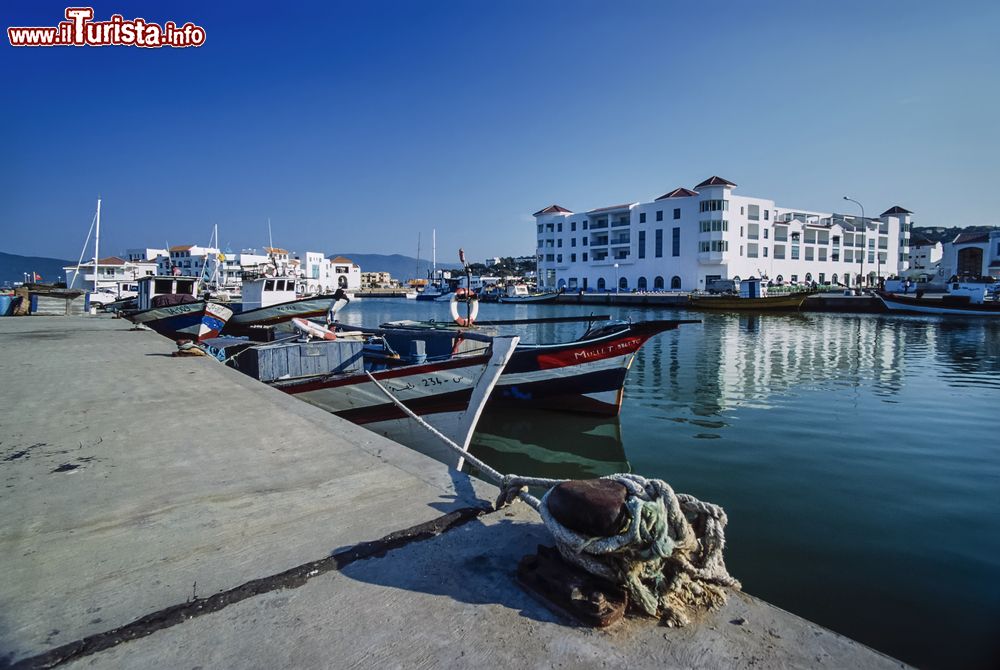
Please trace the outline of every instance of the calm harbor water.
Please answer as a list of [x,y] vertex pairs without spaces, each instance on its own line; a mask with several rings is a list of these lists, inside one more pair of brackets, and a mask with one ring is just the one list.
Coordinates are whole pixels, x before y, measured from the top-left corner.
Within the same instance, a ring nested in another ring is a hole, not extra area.
[[[667,480],[677,490],[723,505],[729,516],[727,563],[748,592],[922,668],[1000,667],[1000,324],[984,321],[873,315],[740,315],[572,306],[482,305],[480,319],[608,313],[617,318],[698,318],[704,321],[655,337],[638,353],[629,375],[621,417],[611,420],[541,412],[495,412],[483,417],[472,451],[501,470],[526,475],[580,477],[630,471]],[[448,320],[448,304],[396,300],[368,300],[353,302],[341,315],[343,323],[371,325],[402,318]],[[555,341],[579,337],[584,324],[548,324],[514,329],[529,341]]]

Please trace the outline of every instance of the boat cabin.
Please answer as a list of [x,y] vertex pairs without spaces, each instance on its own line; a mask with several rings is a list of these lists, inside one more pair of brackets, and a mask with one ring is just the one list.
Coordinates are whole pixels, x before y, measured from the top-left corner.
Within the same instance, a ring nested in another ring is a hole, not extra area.
[[263,277],[244,281],[242,287],[242,312],[296,300],[296,280],[292,277]]
[[739,296],[742,298],[756,298],[767,297],[767,288],[760,278],[749,278],[741,281],[739,288]]
[[508,297],[526,297],[530,295],[527,285],[522,283],[508,285],[506,293]]
[[175,295],[197,297],[196,291],[199,278],[191,277],[158,275],[160,276],[148,276],[140,278],[137,283],[138,294],[137,301],[137,310],[149,310],[154,306],[153,299],[160,296]]
[[981,304],[986,300],[1000,300],[1000,283],[996,278],[990,277],[960,276],[962,277],[952,277],[947,286],[948,293],[953,296],[968,297],[970,303]]

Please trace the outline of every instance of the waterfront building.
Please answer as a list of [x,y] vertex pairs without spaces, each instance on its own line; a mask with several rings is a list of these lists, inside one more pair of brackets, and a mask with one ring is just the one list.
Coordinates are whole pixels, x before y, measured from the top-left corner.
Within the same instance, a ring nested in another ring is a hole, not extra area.
[[155,263],[158,256],[168,256],[168,250],[161,248],[134,248],[126,250],[124,258],[128,261],[137,262],[150,261]]
[[[157,271],[157,262],[148,260],[134,261],[115,256],[100,259],[97,264],[97,287],[99,291],[107,291],[116,295],[131,295],[137,291],[137,281],[142,277],[155,275]],[[63,267],[68,287],[89,290],[94,290],[94,263],[92,259],[78,266],[73,265]]]
[[945,280],[954,275],[967,275],[1000,277],[1000,228],[989,231],[964,233],[957,234],[950,242],[944,244],[941,265],[941,275]]
[[359,266],[349,259],[342,256],[336,256],[329,259],[332,266],[331,281],[328,289],[333,290],[340,288],[347,290],[353,290],[361,288],[361,270]]
[[361,272],[361,286],[368,288],[388,288],[392,286],[393,282],[391,275],[387,272]]
[[811,284],[870,285],[907,270],[912,212],[896,205],[875,218],[862,218],[854,214],[810,211],[776,205],[775,200],[734,194],[736,184],[714,175],[691,189],[679,187],[651,201],[620,204],[577,213],[556,204],[535,212],[540,286],[551,289],[606,291],[621,290],[704,290],[713,280],[761,277],[779,284]]
[[908,276],[917,277],[939,278],[940,265],[943,255],[943,245],[940,241],[933,242],[926,238],[912,238],[908,257],[909,265]]

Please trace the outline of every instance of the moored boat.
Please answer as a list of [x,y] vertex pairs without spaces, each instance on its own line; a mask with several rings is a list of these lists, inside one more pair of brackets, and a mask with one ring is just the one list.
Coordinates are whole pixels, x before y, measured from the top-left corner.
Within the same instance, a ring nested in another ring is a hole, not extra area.
[[1000,302],[993,300],[976,302],[964,295],[945,295],[938,297],[918,297],[882,292],[877,292],[878,297],[890,312],[899,313],[986,317],[1000,317]]
[[139,279],[138,311],[125,313],[125,317],[134,323],[143,325],[167,337],[174,339],[190,339],[197,342],[218,336],[233,313],[229,307],[194,297],[198,278],[174,276],[149,276]]
[[[624,383],[635,354],[650,337],[696,320],[657,320],[641,322],[612,322],[590,328],[577,340],[552,344],[519,343],[489,401],[490,406],[529,407],[610,416],[619,414],[623,396]],[[459,350],[478,334],[451,324],[404,321],[388,323],[366,332],[378,333],[397,352],[418,332],[448,335],[446,340],[427,343],[436,349],[427,355],[446,356],[450,350]]]
[[527,303],[545,303],[554,302],[559,296],[560,292],[545,292],[531,293],[525,284],[515,284],[508,287],[506,295],[500,295],[497,302],[510,304]]
[[276,277],[261,277],[244,281],[242,290],[243,300],[239,309],[229,320],[226,329],[226,333],[241,333],[252,327],[278,324],[296,318],[310,318],[324,315],[338,299],[348,299],[345,293],[341,290],[333,294],[325,294],[301,298],[296,298],[294,278]]
[[807,291],[780,295],[757,297],[747,297],[719,295],[689,295],[689,307],[693,309],[700,309],[718,311],[798,311],[811,292]]

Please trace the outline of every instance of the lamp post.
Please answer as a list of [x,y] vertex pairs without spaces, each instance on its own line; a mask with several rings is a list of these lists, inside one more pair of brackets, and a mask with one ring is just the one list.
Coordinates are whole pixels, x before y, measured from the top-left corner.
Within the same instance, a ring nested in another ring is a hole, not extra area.
[[864,212],[864,207],[860,202],[845,195],[843,199],[857,204],[861,208],[862,226],[862,254],[861,265],[862,287],[866,279],[864,273],[864,264],[865,256],[867,256],[867,244],[866,235],[867,225]]
[[619,294],[620,287],[619,278],[619,264],[614,262],[615,275],[616,295]]

